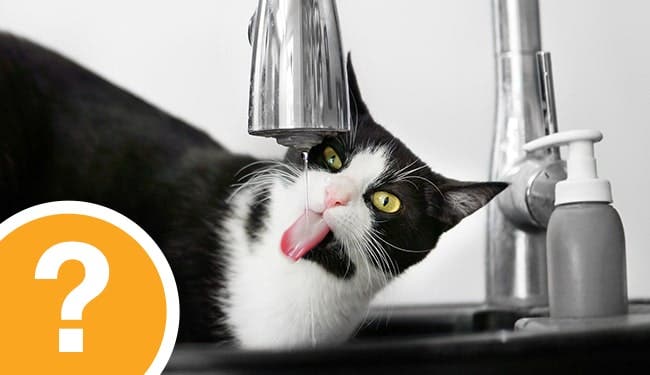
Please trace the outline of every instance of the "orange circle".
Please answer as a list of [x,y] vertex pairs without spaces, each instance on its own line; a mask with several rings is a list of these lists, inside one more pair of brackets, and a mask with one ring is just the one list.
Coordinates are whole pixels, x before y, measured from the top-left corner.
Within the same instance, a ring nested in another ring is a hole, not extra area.
[[[78,214],[59,214],[40,218],[18,227],[0,241],[0,354],[2,371],[8,373],[121,374],[142,374],[148,369],[158,352],[164,335],[167,309],[164,288],[155,266],[145,250],[137,241],[115,225],[97,218]],[[61,321],[61,306],[67,295],[83,281],[85,269],[81,263],[73,260],[62,263],[56,280],[34,279],[35,268],[42,254],[53,245],[68,241],[83,242],[94,246],[103,253],[109,263],[109,280],[104,290],[84,307],[82,321]],[[58,346],[59,328],[83,328],[83,353],[60,353]]]

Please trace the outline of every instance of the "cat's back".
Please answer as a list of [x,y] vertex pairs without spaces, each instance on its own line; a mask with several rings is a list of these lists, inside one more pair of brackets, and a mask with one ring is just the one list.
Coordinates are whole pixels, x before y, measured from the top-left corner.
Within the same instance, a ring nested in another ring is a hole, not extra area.
[[3,120],[11,120],[12,125],[43,131],[51,131],[53,136],[75,135],[79,138],[89,134],[83,141],[117,144],[139,141],[142,146],[155,146],[172,155],[194,147],[222,148],[208,136],[208,135],[159,109],[67,58],[34,43],[7,33],[0,33],[0,92]]
[[173,269],[182,303],[182,313],[185,318],[180,327],[179,340],[215,340],[215,323],[222,320],[221,312],[210,297],[222,286],[214,268],[222,259],[219,225],[229,211],[228,198],[238,178],[237,171],[252,162],[253,158],[234,154],[225,149],[203,132],[131,94],[63,56],[25,40],[0,31],[0,221],[23,209],[43,202],[61,200],[80,200],[104,205],[125,215],[142,227],[161,247]]
[[[7,33],[0,33],[0,191],[5,199],[0,203],[1,219],[21,209],[39,203],[56,200],[82,200],[105,205],[128,215],[145,226],[152,226],[162,210],[171,207],[185,185],[205,184],[205,180],[223,180],[224,186],[232,183],[219,163],[227,170],[229,165],[243,163],[203,132],[161,110],[57,53],[26,40]],[[202,175],[200,170],[204,164],[212,164],[215,170]]]

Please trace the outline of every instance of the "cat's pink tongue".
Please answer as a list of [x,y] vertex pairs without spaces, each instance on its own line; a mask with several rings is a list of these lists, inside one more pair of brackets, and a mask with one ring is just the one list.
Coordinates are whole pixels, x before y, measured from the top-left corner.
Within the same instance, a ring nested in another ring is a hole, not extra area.
[[309,210],[302,214],[284,233],[281,240],[281,249],[284,254],[296,261],[305,255],[323,240],[329,232],[330,229],[323,219],[321,214]]

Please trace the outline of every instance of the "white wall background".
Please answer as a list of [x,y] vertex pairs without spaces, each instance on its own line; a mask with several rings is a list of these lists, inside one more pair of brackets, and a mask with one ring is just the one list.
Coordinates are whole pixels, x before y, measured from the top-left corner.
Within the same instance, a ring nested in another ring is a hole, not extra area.
[[[283,149],[270,140],[248,136],[246,132],[250,51],[246,35],[248,21],[257,0],[194,0],[190,1],[132,0],[93,1],[75,0],[0,0],[0,28],[32,39],[57,50],[164,109],[204,129],[233,150],[266,157],[282,155]],[[351,50],[362,91],[374,117],[400,138],[437,171],[458,179],[487,179],[493,121],[495,94],[490,1],[414,0],[338,0],[344,48]],[[612,180],[615,203],[626,228],[629,296],[650,297],[650,49],[650,2],[645,0],[540,0],[544,48],[553,54],[559,129],[596,128],[604,132],[605,140],[597,145],[600,175]],[[415,303],[481,301],[484,297],[485,210],[480,211],[443,237],[436,251],[380,296],[379,303]]]

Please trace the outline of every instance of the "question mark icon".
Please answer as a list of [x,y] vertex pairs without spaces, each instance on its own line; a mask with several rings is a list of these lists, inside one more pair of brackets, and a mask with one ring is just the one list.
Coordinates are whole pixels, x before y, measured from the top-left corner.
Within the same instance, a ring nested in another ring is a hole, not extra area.
[[[109,275],[109,265],[103,253],[95,247],[86,243],[73,241],[59,243],[50,247],[41,255],[35,270],[35,279],[57,279],[60,267],[69,260],[76,260],[82,263],[85,270],[85,276],[81,283],[70,292],[64,300],[61,309],[61,320],[82,320],[82,313],[86,305],[100,294],[108,283]],[[83,328],[59,328],[59,352],[83,352]]]

